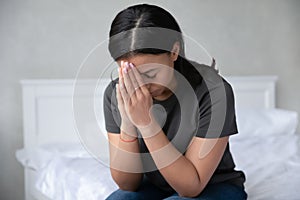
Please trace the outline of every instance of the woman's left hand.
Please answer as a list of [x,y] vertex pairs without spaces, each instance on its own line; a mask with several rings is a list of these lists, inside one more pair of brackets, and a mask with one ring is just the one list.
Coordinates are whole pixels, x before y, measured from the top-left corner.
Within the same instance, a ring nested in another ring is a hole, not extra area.
[[124,100],[125,110],[132,123],[138,128],[142,128],[145,127],[150,126],[154,119],[151,110],[153,103],[152,97],[148,89],[144,83],[142,78],[136,67],[131,63],[121,61],[121,68],[123,76],[124,82],[123,80],[123,85],[120,85],[120,89],[123,100]]

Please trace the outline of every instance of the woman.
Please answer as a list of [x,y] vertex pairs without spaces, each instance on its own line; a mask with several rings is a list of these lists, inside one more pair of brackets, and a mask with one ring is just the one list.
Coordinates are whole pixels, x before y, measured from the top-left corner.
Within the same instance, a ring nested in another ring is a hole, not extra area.
[[229,199],[246,199],[247,195],[244,189],[245,176],[243,172],[234,170],[235,165],[229,150],[229,135],[237,134],[234,105],[234,98],[231,86],[220,76],[214,68],[193,62],[185,58],[183,40],[180,29],[175,19],[165,10],[157,6],[145,4],[131,6],[118,13],[112,23],[110,33],[109,50],[113,58],[119,64],[119,77],[111,82],[106,89],[104,99],[104,107],[106,127],[110,144],[110,164],[111,174],[119,189],[111,194],[107,199]]

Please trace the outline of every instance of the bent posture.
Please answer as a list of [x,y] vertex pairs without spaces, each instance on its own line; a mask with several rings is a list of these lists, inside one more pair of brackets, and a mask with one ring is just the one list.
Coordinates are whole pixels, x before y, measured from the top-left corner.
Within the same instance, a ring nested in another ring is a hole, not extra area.
[[173,17],[165,10],[154,5],[142,4],[129,7],[119,13],[112,22],[110,33],[109,50],[113,58],[118,64],[119,76],[107,86],[104,98],[104,106],[106,127],[110,144],[110,164],[111,174],[119,189],[111,194],[107,199],[242,199],[246,199],[247,195],[244,189],[245,176],[242,171],[237,171],[229,149],[229,136],[238,133],[236,124],[234,104],[234,96],[230,84],[218,74],[214,67],[196,63],[185,58],[183,40],[179,26]]

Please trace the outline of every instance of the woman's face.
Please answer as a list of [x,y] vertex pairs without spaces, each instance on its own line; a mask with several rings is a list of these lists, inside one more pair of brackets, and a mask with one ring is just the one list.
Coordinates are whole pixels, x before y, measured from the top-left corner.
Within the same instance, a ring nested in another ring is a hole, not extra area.
[[[123,61],[133,63],[140,73],[147,87],[153,98],[158,99],[162,99],[166,96],[169,96],[170,92],[170,88],[174,87],[174,62],[177,58],[177,56],[173,54],[164,53],[159,55],[147,54],[140,54],[133,56],[129,58],[123,59]],[[119,66],[121,66],[121,60],[118,61]]]

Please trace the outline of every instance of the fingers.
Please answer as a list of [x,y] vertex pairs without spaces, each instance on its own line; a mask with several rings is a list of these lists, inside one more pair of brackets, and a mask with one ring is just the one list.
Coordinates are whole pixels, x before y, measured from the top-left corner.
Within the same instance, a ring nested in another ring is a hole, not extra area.
[[118,85],[119,90],[119,94],[124,102],[128,102],[128,96],[124,82],[123,73],[122,74],[122,69],[119,68],[119,85],[118,83],[119,87]]
[[125,62],[123,66],[123,70],[122,70],[124,81],[125,86],[127,91],[128,91],[128,94],[132,94],[131,93],[134,89],[131,83],[131,82],[128,72],[129,74],[129,70],[126,64],[128,62]]
[[119,86],[120,88],[124,87],[124,80],[122,71],[123,61],[121,61],[121,66],[122,67],[118,68],[119,82]]
[[[121,61],[121,68],[119,71],[121,95],[123,96],[123,100],[126,102],[131,101],[131,103],[137,102],[136,101],[136,100],[144,95],[149,95],[149,91],[144,83],[143,79],[140,74],[136,67],[131,63]],[[122,93],[122,84],[124,88]]]
[[148,94],[149,92],[149,91],[146,86],[143,80],[143,79],[140,74],[136,67],[131,63],[129,63],[133,66],[131,68],[133,69],[131,70],[133,73],[133,74],[138,86],[139,86],[139,88],[143,94]]
[[[142,98],[143,96],[143,92],[141,90],[141,86],[143,85],[139,84],[139,83],[136,78],[135,73],[139,73],[136,68],[132,63],[129,63],[130,69],[131,67],[130,73],[130,77],[132,81],[132,83],[134,87],[135,91],[134,90],[135,94],[135,95],[137,99],[137,100]],[[141,80],[140,82],[142,82]]]
[[131,69],[128,73],[133,87],[136,92],[139,88],[139,85],[136,79],[133,71],[134,65],[131,63],[127,63],[128,65]]
[[118,105],[119,103],[122,107],[124,104],[121,93],[120,92],[119,84],[116,84],[116,94]]
[[130,70],[130,68],[128,64],[128,62],[124,62],[123,67],[122,74],[123,72],[124,82],[127,92],[127,94],[131,103],[135,103],[136,99],[135,90],[135,86],[133,85],[137,83],[136,82],[135,80],[131,80],[134,78],[132,74],[132,70]]

